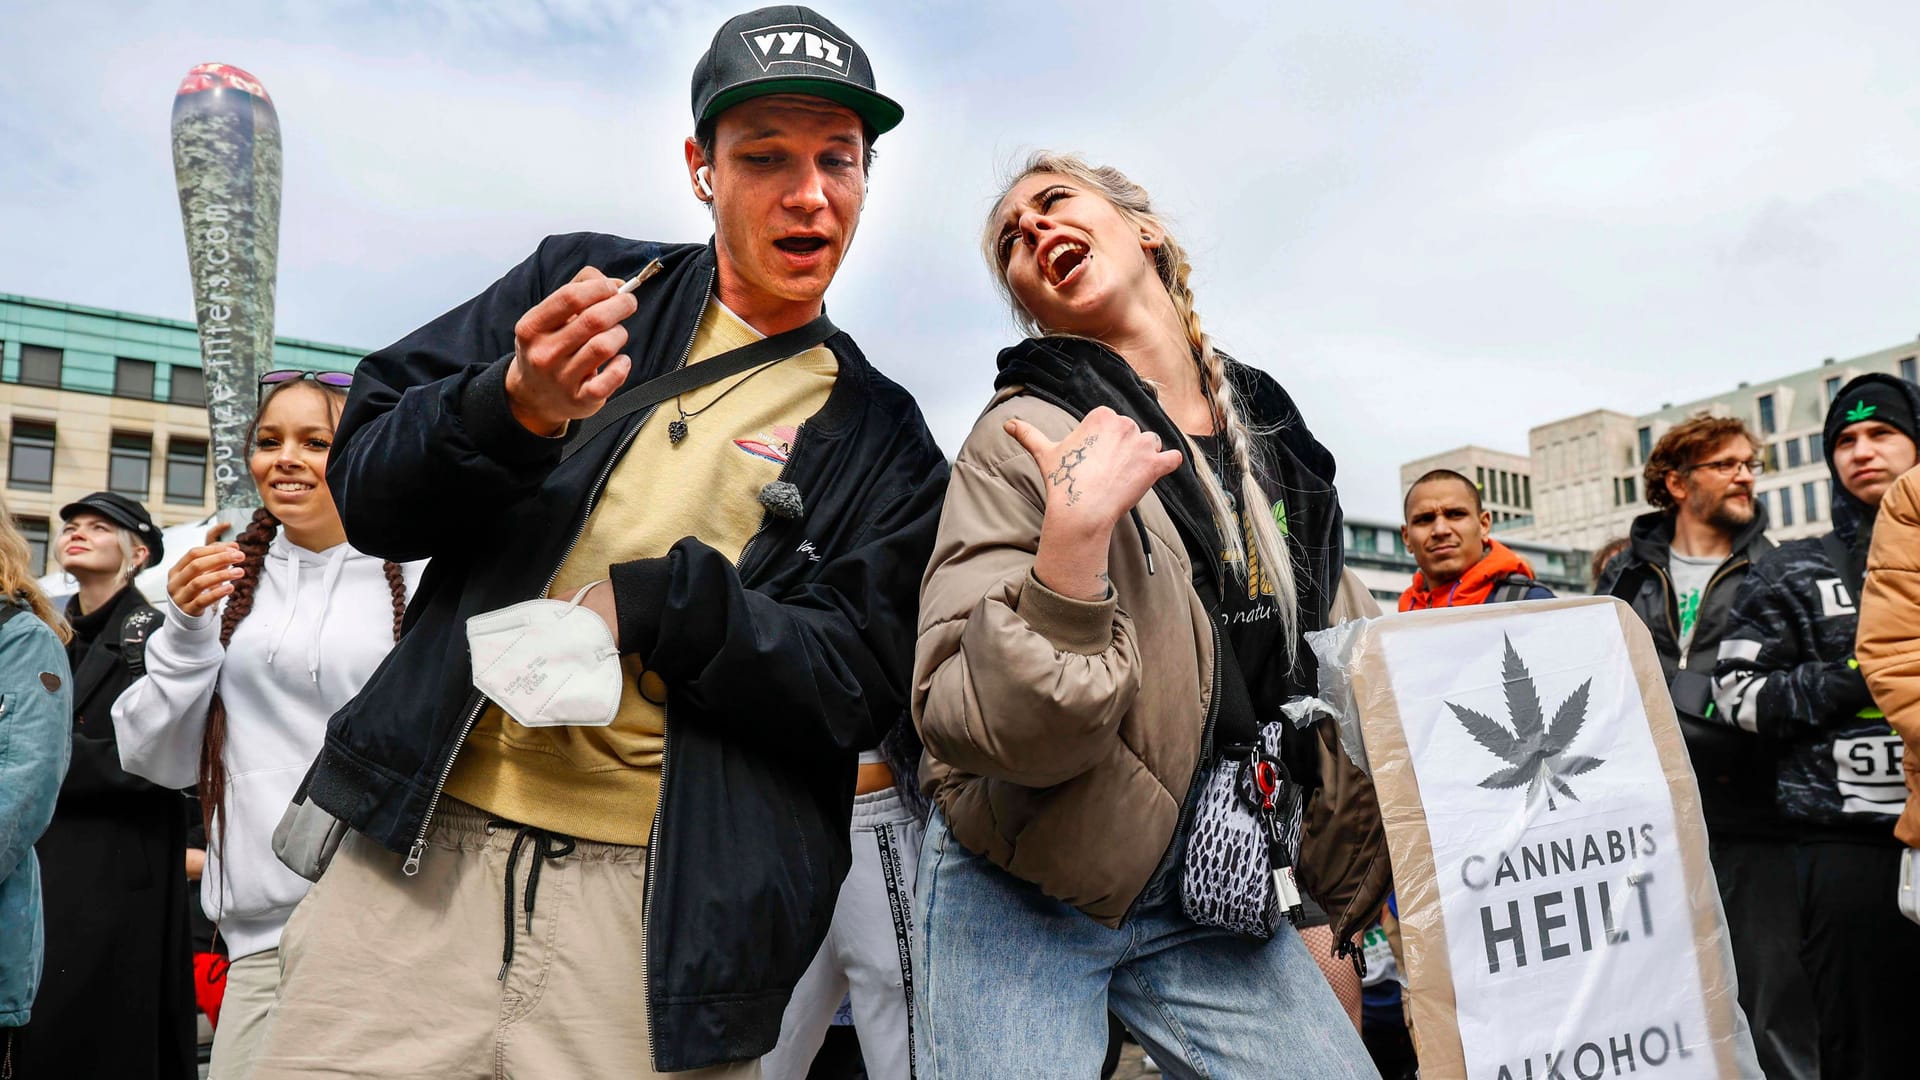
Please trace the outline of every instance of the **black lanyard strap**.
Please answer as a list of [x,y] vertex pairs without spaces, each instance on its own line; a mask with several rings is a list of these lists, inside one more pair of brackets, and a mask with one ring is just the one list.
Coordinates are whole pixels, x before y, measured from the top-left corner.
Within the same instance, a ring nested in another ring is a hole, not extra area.
[[651,408],[663,401],[748,370],[798,355],[824,342],[839,331],[824,313],[805,325],[764,338],[697,363],[688,364],[616,395],[593,415],[577,422],[560,458],[564,461],[577,453],[607,429],[638,412]]

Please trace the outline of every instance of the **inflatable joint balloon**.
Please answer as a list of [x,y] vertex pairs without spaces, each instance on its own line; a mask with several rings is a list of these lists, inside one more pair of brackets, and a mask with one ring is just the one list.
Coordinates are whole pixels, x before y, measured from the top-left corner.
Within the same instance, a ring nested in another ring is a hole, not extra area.
[[172,147],[195,302],[210,424],[216,500],[223,520],[242,522],[258,500],[245,463],[259,375],[272,367],[274,311],[282,157],[278,119],[268,92],[251,74],[230,65],[209,62],[192,68],[177,90],[172,111]]

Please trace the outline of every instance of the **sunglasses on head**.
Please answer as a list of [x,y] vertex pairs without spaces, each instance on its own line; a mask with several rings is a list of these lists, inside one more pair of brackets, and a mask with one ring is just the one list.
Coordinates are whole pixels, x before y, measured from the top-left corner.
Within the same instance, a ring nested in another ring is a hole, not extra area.
[[343,390],[351,387],[353,376],[351,372],[335,371],[314,371],[295,369],[277,369],[263,374],[257,383],[262,397],[268,388],[292,382],[311,380],[324,386]]

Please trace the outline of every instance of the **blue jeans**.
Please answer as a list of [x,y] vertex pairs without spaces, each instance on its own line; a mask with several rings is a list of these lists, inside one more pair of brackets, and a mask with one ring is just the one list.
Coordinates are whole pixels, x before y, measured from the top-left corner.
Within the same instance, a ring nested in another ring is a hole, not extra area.
[[1151,883],[1129,922],[1115,931],[1004,871],[954,841],[938,811],[926,826],[917,891],[916,971],[921,981],[915,1021],[922,1038],[919,1080],[1050,1080],[1097,1077],[1107,1044],[1106,1013],[1116,1014],[1169,1076],[1215,1080],[1378,1078],[1362,1041],[1296,932],[1287,927],[1267,943],[1195,924],[1181,910],[1176,873],[1164,873]]

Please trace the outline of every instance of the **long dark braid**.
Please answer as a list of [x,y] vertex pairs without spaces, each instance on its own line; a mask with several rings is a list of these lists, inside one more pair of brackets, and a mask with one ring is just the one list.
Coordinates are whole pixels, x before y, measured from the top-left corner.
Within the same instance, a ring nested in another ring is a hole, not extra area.
[[[221,616],[220,644],[223,650],[228,646],[239,623],[250,614],[268,549],[280,526],[279,520],[263,507],[256,510],[248,526],[235,541],[244,557],[240,566],[241,576],[235,580]],[[228,777],[223,762],[227,725],[227,712],[217,690],[212,698],[203,736],[198,775],[198,786],[202,818],[211,835],[216,811],[223,811]],[[220,850],[225,851],[225,815],[221,812],[219,831]]]
[[[256,510],[248,526],[235,541],[243,556],[241,576],[235,580],[222,613],[220,643],[224,651],[230,644],[238,624],[250,614],[268,550],[282,523],[264,507]],[[210,837],[216,836],[212,821],[219,816],[218,849],[225,853],[225,800],[228,777],[223,760],[228,715],[218,691],[212,697],[203,736],[198,773],[198,790],[202,819]],[[315,381],[297,380],[281,383],[267,392],[253,421],[256,432],[267,405],[279,394],[297,386],[323,393],[336,422],[346,396],[343,390]],[[382,568],[392,596],[394,641],[399,641],[407,603],[404,578],[399,565],[385,560]]]
[[400,567],[397,563],[390,561],[383,561],[382,568],[391,593],[394,614],[393,625],[393,636],[396,643],[400,640],[407,606],[407,599],[404,578]]
[[[236,581],[222,614],[220,640],[223,650],[229,646],[238,624],[250,614],[268,549],[281,523],[266,508],[259,508],[236,543],[245,557],[241,565],[242,575]],[[215,809],[223,809],[227,776],[222,762],[228,716],[217,690],[211,701],[201,749],[198,783],[203,824],[211,831]],[[398,563],[383,561],[383,571],[392,596],[394,641],[399,641],[407,603],[404,576]],[[224,814],[220,830],[224,851]]]

